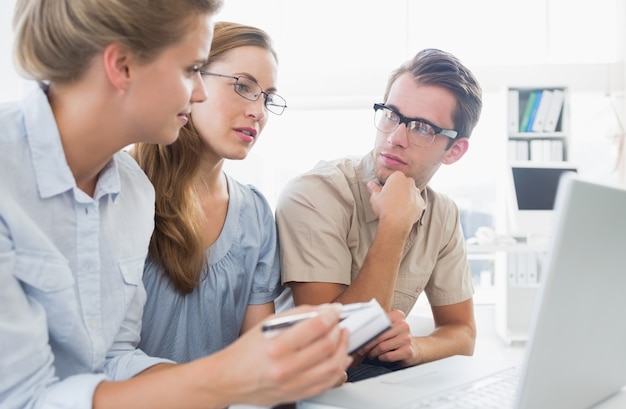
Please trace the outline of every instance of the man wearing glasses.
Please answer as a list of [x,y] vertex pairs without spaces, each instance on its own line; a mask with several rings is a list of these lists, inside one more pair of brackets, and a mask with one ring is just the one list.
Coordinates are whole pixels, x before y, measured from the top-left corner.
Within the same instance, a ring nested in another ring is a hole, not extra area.
[[[473,313],[473,289],[457,207],[451,199],[432,190],[427,184],[441,164],[453,164],[468,151],[470,135],[478,121],[482,106],[481,88],[473,74],[450,53],[426,48],[391,74],[383,102],[374,104],[374,124],[377,131],[373,150],[360,159],[347,158],[320,163],[312,170],[292,180],[283,191],[277,205],[276,214],[280,244],[282,280],[291,290],[295,304],[346,303],[361,302],[376,298],[387,311],[393,326],[358,353],[364,363],[349,370],[349,381],[356,381],[404,367],[423,363],[454,355],[473,355],[476,331]],[[434,318],[435,330],[426,336],[412,336],[405,318],[423,291],[428,298]]]

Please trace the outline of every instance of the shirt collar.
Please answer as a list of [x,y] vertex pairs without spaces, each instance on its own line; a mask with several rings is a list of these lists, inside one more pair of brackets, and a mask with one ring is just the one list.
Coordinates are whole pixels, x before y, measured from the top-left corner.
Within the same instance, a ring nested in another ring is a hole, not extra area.
[[121,186],[117,156],[126,153],[120,152],[113,157],[101,171],[98,180],[94,197],[96,200],[106,195],[110,194],[113,201],[115,201],[120,191]]

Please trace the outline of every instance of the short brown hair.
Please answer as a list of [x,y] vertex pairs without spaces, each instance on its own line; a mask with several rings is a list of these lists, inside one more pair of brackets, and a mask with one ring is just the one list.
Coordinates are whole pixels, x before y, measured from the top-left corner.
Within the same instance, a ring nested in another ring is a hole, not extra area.
[[384,98],[386,103],[392,85],[401,75],[408,72],[412,74],[416,82],[420,84],[438,86],[448,89],[456,97],[457,105],[453,118],[455,129],[461,137],[469,138],[479,119],[482,108],[482,90],[477,80],[471,71],[461,63],[459,59],[450,53],[436,49],[424,49],[419,52],[410,60],[406,62],[393,72],[389,78]]

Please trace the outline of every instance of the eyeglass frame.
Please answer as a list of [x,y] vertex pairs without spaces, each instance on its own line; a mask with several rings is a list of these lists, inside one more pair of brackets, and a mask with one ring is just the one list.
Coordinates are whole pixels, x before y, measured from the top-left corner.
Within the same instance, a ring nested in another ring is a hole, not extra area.
[[399,120],[394,129],[388,132],[380,130],[375,124],[376,129],[384,133],[391,133],[395,131],[401,124],[404,124],[408,131],[409,124],[413,122],[418,122],[429,125],[435,132],[431,141],[427,146],[431,146],[433,141],[436,136],[440,134],[445,136],[453,140],[455,140],[459,135],[458,131],[452,129],[448,129],[442,128],[422,118],[410,118],[405,116],[396,110],[388,106],[383,103],[374,103],[373,108],[375,112],[379,110],[387,109],[393,113],[398,116]]
[[[270,93],[264,91],[260,85],[249,78],[242,76],[236,76],[205,71],[200,71],[200,76],[213,76],[232,79],[235,79],[235,83],[233,85],[233,90],[240,96],[247,100],[252,101],[257,101],[261,95],[264,95],[264,107],[270,112],[276,115],[282,115],[287,107],[285,98],[275,93],[270,92]],[[248,80],[255,84],[261,91],[257,94],[257,98],[253,99],[246,96],[237,91],[238,81],[242,78]],[[280,113],[272,111],[267,105],[268,97],[271,95],[278,97],[285,101],[285,106],[273,105],[273,106],[282,108],[282,111]]]

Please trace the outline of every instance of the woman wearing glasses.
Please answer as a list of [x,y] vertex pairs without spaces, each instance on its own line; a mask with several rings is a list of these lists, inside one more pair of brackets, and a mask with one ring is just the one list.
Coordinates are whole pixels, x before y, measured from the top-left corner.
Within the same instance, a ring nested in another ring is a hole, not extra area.
[[277,58],[268,35],[258,28],[227,22],[218,22],[215,26],[214,37],[207,64],[201,71],[208,96],[207,100],[192,107],[191,118],[176,142],[166,147],[140,143],[135,149],[134,155],[155,186],[157,199],[155,231],[150,244],[150,255],[143,277],[149,297],[144,312],[140,347],[150,354],[185,362],[221,349],[230,344],[251,327],[274,312],[274,300],[281,290],[276,230],[272,211],[263,195],[254,187],[242,184],[222,170],[225,160],[244,160],[259,138],[270,116],[282,114],[286,106],[285,100],[276,94],[277,72]]

